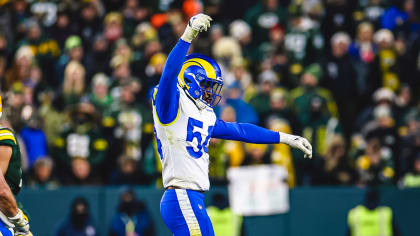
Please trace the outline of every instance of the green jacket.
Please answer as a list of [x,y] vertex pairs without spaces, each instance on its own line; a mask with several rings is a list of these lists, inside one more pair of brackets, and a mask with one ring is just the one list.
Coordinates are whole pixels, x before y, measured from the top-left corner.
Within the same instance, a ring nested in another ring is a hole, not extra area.
[[86,158],[93,167],[94,167],[101,163],[105,159],[106,151],[108,147],[108,143],[101,133],[95,129],[91,129],[83,133],[77,133],[74,129],[70,129],[65,131],[55,140],[54,144],[56,155],[62,163],[71,164],[72,158]]

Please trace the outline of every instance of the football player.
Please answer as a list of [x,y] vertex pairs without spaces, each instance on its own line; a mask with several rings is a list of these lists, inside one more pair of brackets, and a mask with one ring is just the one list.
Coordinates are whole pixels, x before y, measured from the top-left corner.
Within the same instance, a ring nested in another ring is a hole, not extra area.
[[[21,209],[18,208],[15,197],[20,191],[22,184],[21,155],[19,145],[13,132],[9,128],[0,127],[0,235],[7,236],[27,236],[32,235],[29,230],[29,224],[28,219]],[[0,98],[0,118],[2,113],[1,95]]]
[[223,83],[220,68],[214,60],[204,55],[198,54],[186,55],[192,40],[202,31],[206,31],[210,26],[211,17],[203,14],[198,14],[190,19],[184,33],[169,55],[159,84],[152,94],[154,125],[158,151],[161,159],[162,167],[163,184],[166,190],[162,198],[160,207],[163,220],[175,236],[192,235],[214,235],[213,229],[205,208],[203,192],[209,190],[209,180],[208,175],[209,163],[208,146],[211,137],[222,139],[235,140],[253,143],[284,143],[303,151],[306,157],[312,158],[312,148],[308,141],[301,137],[272,131],[250,124],[226,122],[217,118],[213,110],[220,100]]

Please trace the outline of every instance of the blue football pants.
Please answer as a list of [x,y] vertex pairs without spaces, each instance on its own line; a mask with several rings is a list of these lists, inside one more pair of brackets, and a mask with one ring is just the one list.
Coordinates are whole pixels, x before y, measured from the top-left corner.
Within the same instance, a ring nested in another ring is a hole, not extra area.
[[167,189],[165,192],[161,200],[160,207],[161,215],[166,225],[170,229],[174,236],[214,236],[212,224],[206,210],[204,203],[204,194],[193,190],[177,189]]

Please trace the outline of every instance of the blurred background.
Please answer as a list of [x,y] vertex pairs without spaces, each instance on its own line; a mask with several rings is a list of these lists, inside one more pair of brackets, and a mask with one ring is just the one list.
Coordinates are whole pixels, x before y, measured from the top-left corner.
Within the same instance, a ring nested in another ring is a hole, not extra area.
[[[212,56],[221,65],[224,82],[223,99],[215,110],[218,117],[227,121],[252,123],[274,130],[304,136],[313,144],[315,158],[306,161],[301,153],[282,144],[260,145],[212,139],[210,146],[210,176],[212,188],[205,201],[216,208],[211,217],[224,217],[220,209],[228,209],[219,229],[225,227],[224,235],[343,235],[355,228],[359,219],[349,211],[360,203],[371,210],[382,204],[392,207],[376,211],[389,219],[388,209],[392,211],[392,220],[381,228],[394,229],[381,235],[420,235],[415,221],[420,214],[420,144],[420,7],[414,0],[74,0],[0,0],[0,74],[3,103],[2,124],[16,131],[23,156],[24,187],[19,197],[32,219],[33,235],[170,235],[159,216],[159,203],[162,192],[160,160],[154,139],[150,98],[152,89],[157,85],[168,54],[184,30],[188,19],[201,11],[213,18],[212,27],[193,42],[190,50]],[[287,171],[285,181],[290,189],[290,210],[286,213],[267,216],[231,217],[227,199],[227,170],[231,167],[262,165],[279,165]]]

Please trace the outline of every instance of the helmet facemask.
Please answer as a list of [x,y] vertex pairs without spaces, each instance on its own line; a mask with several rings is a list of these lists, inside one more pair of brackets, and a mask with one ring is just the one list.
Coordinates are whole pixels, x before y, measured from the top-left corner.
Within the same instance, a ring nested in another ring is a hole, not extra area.
[[223,86],[223,82],[220,80],[216,80],[208,78],[206,78],[200,81],[201,93],[202,94],[200,100],[206,104],[208,106],[213,108],[214,107],[220,102],[221,98],[221,91]]
[[181,86],[197,106],[200,110],[208,107],[213,108],[221,101],[221,93],[223,85],[220,68],[214,60],[202,54],[191,54],[187,56],[178,78]]

